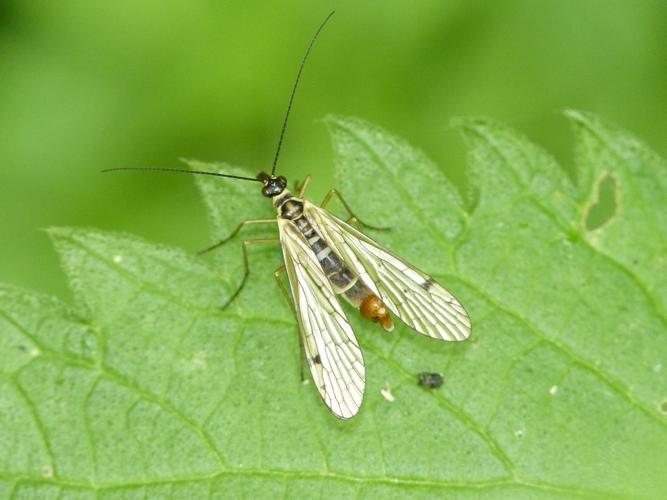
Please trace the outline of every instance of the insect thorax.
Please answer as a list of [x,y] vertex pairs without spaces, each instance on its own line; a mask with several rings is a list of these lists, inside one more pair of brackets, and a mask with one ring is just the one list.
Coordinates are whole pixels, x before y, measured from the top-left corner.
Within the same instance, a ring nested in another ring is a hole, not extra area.
[[278,196],[275,197],[273,203],[280,217],[293,221],[303,216],[303,211],[304,205],[302,200],[293,196],[289,191],[286,190]]

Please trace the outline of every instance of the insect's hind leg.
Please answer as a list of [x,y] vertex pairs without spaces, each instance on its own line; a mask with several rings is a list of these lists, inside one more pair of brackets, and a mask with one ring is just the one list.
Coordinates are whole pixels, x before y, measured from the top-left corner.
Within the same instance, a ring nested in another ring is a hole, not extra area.
[[244,287],[250,273],[248,254],[248,246],[255,244],[279,244],[279,238],[263,238],[259,239],[243,240],[243,252],[244,272],[243,277],[239,286],[226,302],[221,306],[221,310],[225,310],[236,298]]
[[221,247],[225,244],[231,240],[245,227],[251,225],[264,224],[275,223],[278,221],[275,219],[251,219],[242,222],[226,237],[218,242],[204,249],[197,252],[197,255],[202,255],[216,249]]
[[[297,322],[298,323],[297,315],[294,303],[290,293],[281,277],[286,271],[286,267],[283,265],[274,271],[274,276],[278,285],[282,292],[292,311]],[[303,384],[307,381],[304,375],[304,358],[306,356],[300,329],[299,330],[298,335],[299,343],[300,375],[300,379]]]
[[326,195],[320,205],[321,208],[325,208],[334,196],[338,198],[341,203],[348,213],[349,215],[347,222],[353,224],[358,223],[361,227],[365,227],[371,229],[382,231],[386,231],[390,229],[389,227],[379,227],[368,224],[359,219],[348,204],[343,197],[341,193],[332,187]]

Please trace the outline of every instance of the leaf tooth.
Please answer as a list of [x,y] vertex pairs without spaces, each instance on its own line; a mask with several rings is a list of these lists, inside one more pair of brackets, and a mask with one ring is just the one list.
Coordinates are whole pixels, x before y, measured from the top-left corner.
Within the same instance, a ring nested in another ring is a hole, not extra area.
[[487,118],[474,117],[453,119],[453,125],[460,129],[468,148],[469,161],[471,165],[471,182],[477,189],[477,199],[473,200],[476,207],[496,213],[499,206],[509,206],[521,199],[525,199],[542,207],[552,218],[556,218],[566,225],[573,225],[576,220],[577,208],[575,203],[574,186],[564,171],[547,152],[510,127]]
[[84,228],[65,227],[48,230],[61,259],[62,265],[71,285],[77,304],[88,313],[102,317],[125,305],[141,292],[199,308],[215,308],[221,294],[221,282],[216,272],[202,260],[181,250],[151,243],[139,238],[120,233]]

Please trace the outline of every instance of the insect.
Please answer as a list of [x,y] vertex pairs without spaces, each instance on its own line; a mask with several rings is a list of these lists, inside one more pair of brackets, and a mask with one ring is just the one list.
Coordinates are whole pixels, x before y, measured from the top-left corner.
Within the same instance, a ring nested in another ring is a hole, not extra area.
[[[201,252],[208,252],[230,241],[246,226],[256,224],[278,224],[279,239],[245,240],[243,246],[244,274],[239,286],[222,308],[227,307],[240,293],[249,275],[248,248],[251,244],[277,242],[282,246],[284,264],[274,274],[293,309],[299,328],[301,342],[312,377],[323,400],[335,416],[346,419],[356,415],[362,402],[365,386],[365,366],[361,350],[338,297],[342,297],[360,312],[363,317],[379,324],[388,332],[394,328],[392,314],[418,332],[433,338],[448,341],[462,341],[471,334],[471,325],[468,315],[460,303],[431,277],[396,256],[354,227],[354,223],[367,226],[356,217],[340,193],[332,188],[319,206],[307,200],[304,195],[311,177],[306,178],[295,195],[288,190],[286,177],[275,174],[277,163],[295,93],[306,61],[316,39],[334,12],[323,21],[310,41],[294,82],[270,173],[260,172],[255,178],[200,170],[152,168],[116,168],[103,171],[131,170],[173,172],[215,176],[262,183],[261,194],[271,201],[277,215],[275,219],[248,220],[240,223],[228,237]],[[324,208],[335,195],[351,216],[346,222]],[[291,291],[286,289],[281,276],[286,271]]]
[[442,385],[444,380],[442,374],[438,373],[424,372],[418,373],[418,382],[421,386],[432,389],[438,388]]

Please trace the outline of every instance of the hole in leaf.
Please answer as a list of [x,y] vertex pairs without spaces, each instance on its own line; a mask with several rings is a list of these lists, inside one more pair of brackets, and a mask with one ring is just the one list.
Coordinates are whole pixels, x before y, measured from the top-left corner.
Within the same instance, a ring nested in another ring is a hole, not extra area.
[[616,179],[611,175],[607,173],[599,180],[597,187],[597,192],[592,203],[588,208],[585,220],[585,226],[587,230],[592,231],[601,227],[611,219],[615,214],[617,208],[616,191]]

